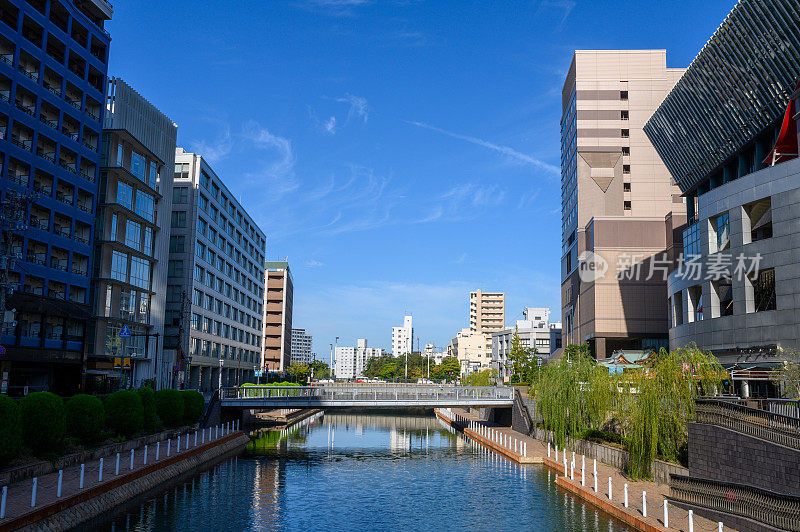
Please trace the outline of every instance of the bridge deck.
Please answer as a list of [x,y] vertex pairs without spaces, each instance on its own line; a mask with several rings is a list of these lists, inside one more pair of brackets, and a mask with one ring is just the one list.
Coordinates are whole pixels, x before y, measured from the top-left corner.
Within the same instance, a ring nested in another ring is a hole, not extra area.
[[318,386],[296,387],[252,386],[237,388],[226,388],[221,391],[221,407],[256,408],[368,407],[491,407],[510,407],[513,403],[513,389],[506,387],[474,387],[423,385],[375,386],[354,385],[350,386]]

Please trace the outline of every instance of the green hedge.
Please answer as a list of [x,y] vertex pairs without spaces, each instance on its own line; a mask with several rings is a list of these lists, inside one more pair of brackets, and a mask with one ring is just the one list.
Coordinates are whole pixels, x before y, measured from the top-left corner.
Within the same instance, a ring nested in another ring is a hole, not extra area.
[[20,409],[22,422],[23,441],[37,453],[57,451],[60,447],[65,434],[66,424],[65,410],[63,400],[58,396],[50,392],[33,392],[24,397],[20,402]]
[[108,396],[105,403],[105,407],[108,418],[108,425],[120,435],[129,438],[141,430],[144,424],[144,410],[141,399],[138,393],[130,390],[120,390]]
[[611,443],[622,444],[622,440],[621,436],[615,433],[611,432],[594,429],[589,429],[580,435],[581,438],[590,441],[598,443],[604,443],[609,442]]
[[66,425],[68,434],[76,437],[85,443],[90,443],[98,440],[105,423],[105,408],[102,401],[98,398],[94,396],[85,394],[79,394],[70,398],[65,404],[66,416]]
[[158,419],[156,411],[155,398],[155,392],[150,386],[142,386],[137,392],[141,400],[143,408],[143,426],[145,431],[150,432],[156,431],[158,427]]
[[166,427],[175,427],[180,425],[184,417],[184,401],[180,391],[173,389],[163,389],[155,392],[155,399],[156,411],[159,417]]
[[0,464],[5,464],[18,455],[22,444],[22,426],[19,405],[12,399],[4,395],[0,395]]
[[205,405],[204,397],[201,393],[195,390],[185,390],[181,392],[184,404],[184,414],[183,418],[187,423],[192,424],[198,421],[203,412]]

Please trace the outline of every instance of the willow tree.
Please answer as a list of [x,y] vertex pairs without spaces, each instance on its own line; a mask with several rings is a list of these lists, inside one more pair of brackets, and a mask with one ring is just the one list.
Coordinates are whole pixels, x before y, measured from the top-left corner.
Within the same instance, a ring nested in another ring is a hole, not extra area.
[[631,392],[621,404],[621,413],[624,419],[624,432],[626,447],[629,452],[629,472],[633,478],[650,477],[652,463],[659,456],[670,461],[677,461],[680,450],[687,440],[687,423],[694,419],[695,400],[699,395],[716,393],[726,375],[717,358],[692,345],[669,352],[662,348],[642,370],[626,373]]

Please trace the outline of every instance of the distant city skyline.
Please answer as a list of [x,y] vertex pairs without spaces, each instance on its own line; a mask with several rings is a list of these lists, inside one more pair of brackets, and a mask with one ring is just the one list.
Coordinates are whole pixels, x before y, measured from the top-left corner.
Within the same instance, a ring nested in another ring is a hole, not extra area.
[[[467,324],[469,291],[483,288],[506,292],[507,320],[513,321],[526,305],[559,308],[560,196],[560,90],[574,49],[667,49],[669,67],[686,67],[731,8],[730,1],[675,4],[635,4],[637,25],[618,14],[632,11],[632,4],[617,2],[599,4],[543,3],[512,5],[481,3],[461,6],[457,22],[449,5],[427,2],[298,1],[240,5],[173,2],[167,11],[160,2],[114,2],[109,74],[121,76],[178,124],[178,145],[206,157],[267,235],[267,258],[290,257],[295,287],[293,319],[314,331],[314,351],[326,354],[334,338],[370,338],[372,346],[391,347],[391,328],[406,309],[414,309],[415,333],[423,344],[443,346]],[[692,13],[692,25],[683,24],[686,12]]]

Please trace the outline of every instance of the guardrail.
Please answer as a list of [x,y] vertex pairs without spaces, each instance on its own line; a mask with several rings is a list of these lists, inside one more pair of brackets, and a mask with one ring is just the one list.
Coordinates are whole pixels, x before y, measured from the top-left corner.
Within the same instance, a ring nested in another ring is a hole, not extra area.
[[303,387],[293,386],[251,386],[236,388],[222,388],[221,400],[268,399],[285,398],[288,405],[294,399],[305,402],[311,400],[322,402],[337,402],[341,401],[365,403],[377,402],[416,403],[424,402],[439,403],[448,401],[461,402],[487,400],[492,402],[503,401],[513,402],[513,389],[506,387],[468,387],[424,385],[414,386],[307,386]]
[[747,518],[785,530],[800,532],[800,496],[786,495],[743,485],[671,474],[670,487],[670,498],[675,501],[719,511]]
[[744,406],[722,400],[697,400],[695,411],[695,421],[699,423],[705,423],[717,425],[779,444],[796,449],[800,449],[800,418],[786,416]]

